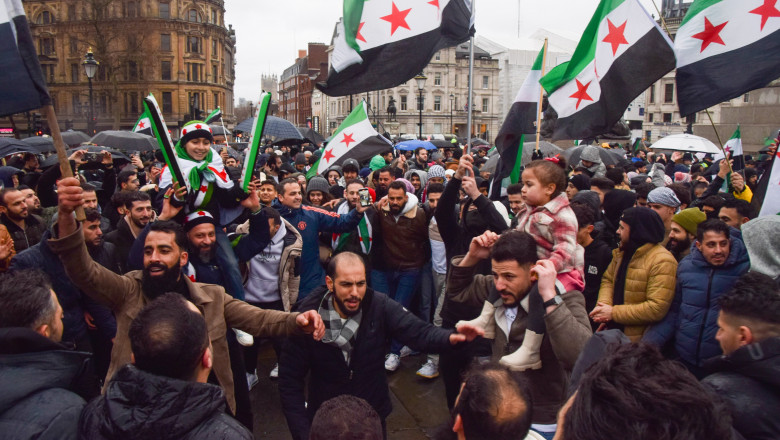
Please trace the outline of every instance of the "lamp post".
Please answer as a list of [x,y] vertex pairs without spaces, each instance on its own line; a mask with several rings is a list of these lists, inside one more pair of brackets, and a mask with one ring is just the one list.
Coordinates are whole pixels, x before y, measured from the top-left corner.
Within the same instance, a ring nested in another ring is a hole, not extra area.
[[450,128],[451,134],[454,134],[453,121],[453,110],[454,94],[451,93],[449,96],[450,102]]
[[91,48],[89,48],[83,63],[86,75],[88,79],[89,91],[89,112],[88,131],[91,136],[95,134],[94,112],[93,101],[93,94],[92,79],[95,75],[99,64],[94,57]]
[[421,73],[414,77],[415,82],[416,81],[419,93],[418,101],[419,117],[419,139],[422,139],[422,121],[423,99],[423,94],[422,94],[427,78],[422,71]]

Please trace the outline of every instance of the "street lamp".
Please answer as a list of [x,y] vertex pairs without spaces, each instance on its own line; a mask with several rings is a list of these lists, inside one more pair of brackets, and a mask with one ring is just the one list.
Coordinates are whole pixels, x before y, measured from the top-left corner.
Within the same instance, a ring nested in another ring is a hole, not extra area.
[[90,135],[95,135],[93,97],[92,79],[95,75],[99,64],[94,57],[91,48],[89,48],[83,63],[89,86],[89,112],[88,131]]
[[427,78],[422,71],[421,73],[414,77],[415,82],[416,81],[419,93],[418,101],[419,117],[419,139],[422,139],[422,120],[423,100],[423,96],[422,94]]
[[449,96],[450,102],[450,129],[452,135],[454,133],[453,122],[453,110],[454,94],[451,93]]

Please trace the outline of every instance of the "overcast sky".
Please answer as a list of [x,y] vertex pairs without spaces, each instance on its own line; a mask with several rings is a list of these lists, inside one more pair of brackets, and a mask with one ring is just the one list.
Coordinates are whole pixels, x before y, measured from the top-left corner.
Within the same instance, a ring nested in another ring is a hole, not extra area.
[[[334,27],[342,12],[342,0],[225,0],[226,11],[225,22],[234,26],[237,40],[235,98],[257,99],[261,90],[260,79],[262,74],[279,74],[294,62],[298,49],[306,49],[308,41],[329,44]],[[600,0],[476,0],[476,18],[475,29],[478,34],[513,49],[534,49],[538,47],[522,47],[528,36],[541,27],[577,42]],[[650,13],[657,16],[652,0],[640,0]],[[661,0],[655,0],[659,7]],[[424,2],[428,0],[414,0]]]

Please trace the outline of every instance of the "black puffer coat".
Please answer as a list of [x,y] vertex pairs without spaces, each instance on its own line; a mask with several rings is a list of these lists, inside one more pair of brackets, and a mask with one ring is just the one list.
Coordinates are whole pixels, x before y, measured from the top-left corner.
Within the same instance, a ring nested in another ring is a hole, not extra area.
[[769,439],[780,439],[780,337],[773,337],[761,342],[741,347],[728,356],[715,357],[708,366],[717,372],[705,378],[703,382],[711,387],[728,402],[732,414],[733,426],[746,440]]
[[182,440],[195,439],[253,439],[252,434],[237,421],[228,415],[225,398],[219,386],[208,384],[178,380],[155,375],[140,370],[129,364],[118,370],[107,387],[105,395],[89,403],[82,414],[79,424],[79,433],[81,439],[155,439],[159,440],[172,439]]

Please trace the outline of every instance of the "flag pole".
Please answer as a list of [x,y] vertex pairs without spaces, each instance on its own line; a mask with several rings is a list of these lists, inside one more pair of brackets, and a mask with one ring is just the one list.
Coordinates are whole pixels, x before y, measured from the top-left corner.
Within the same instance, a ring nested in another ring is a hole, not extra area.
[[[52,136],[57,155],[62,177],[65,178],[74,176],[68,160],[64,142],[62,138],[55,112],[52,105],[46,105],[41,109],[45,114]],[[76,221],[85,221],[85,216],[83,207],[78,207],[75,211]]]
[[227,133],[227,131],[224,125],[223,112],[221,112],[221,110],[220,106],[216,106],[218,107],[216,108],[220,110],[220,121],[223,129],[223,133],[225,137],[226,143],[230,144],[229,143],[229,137]]
[[725,159],[729,169],[729,172],[733,172],[730,162],[729,158],[725,150],[717,129],[712,118],[708,108],[705,111],[708,117],[712,127],[715,133],[719,148],[720,148],[724,155],[724,161]]
[[[540,132],[542,116],[542,106],[543,102],[544,88],[540,86],[540,91],[537,109],[536,134],[536,150],[538,153],[540,146]],[[548,44],[548,40],[549,39],[545,38],[544,43],[542,64],[540,77],[543,77],[545,73],[546,59]]]
[[[468,107],[467,122],[467,143],[466,154],[471,154],[471,149],[472,129],[473,123],[472,119],[473,101],[473,80],[474,58],[474,38],[473,35],[470,39],[469,52],[469,63],[468,92],[467,103]],[[472,9],[474,6],[473,1],[472,3]]]

